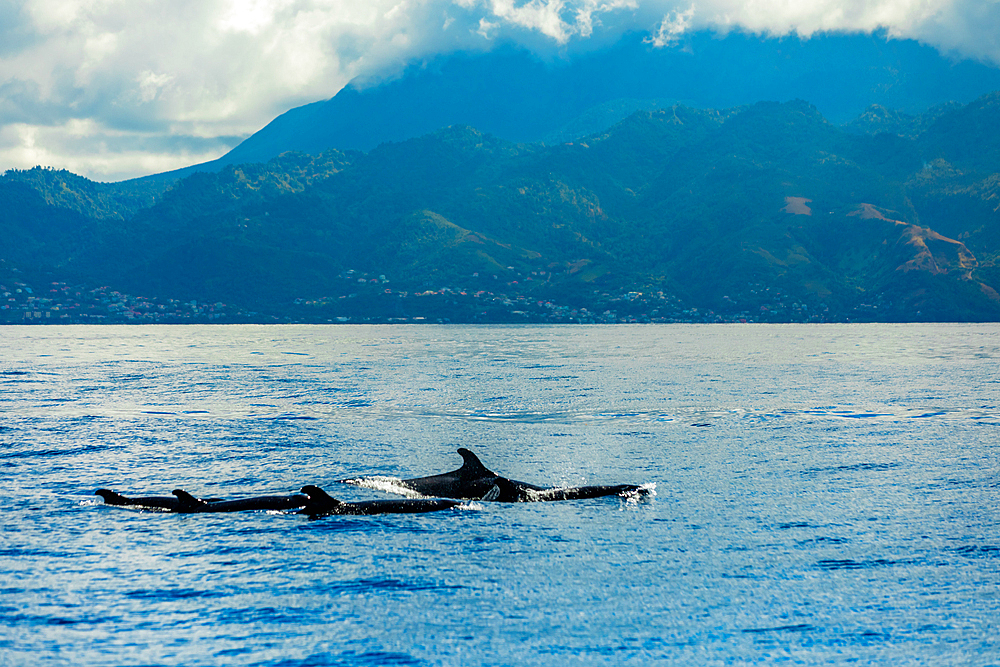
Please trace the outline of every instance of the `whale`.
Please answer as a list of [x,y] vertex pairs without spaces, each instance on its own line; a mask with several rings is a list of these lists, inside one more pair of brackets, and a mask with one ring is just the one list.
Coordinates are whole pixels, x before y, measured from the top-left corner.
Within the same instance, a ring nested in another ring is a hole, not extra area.
[[300,513],[315,517],[334,515],[373,515],[395,513],[420,513],[444,510],[462,504],[456,500],[442,498],[389,500],[384,499],[354,502],[344,502],[330,496],[322,489],[313,485],[308,485],[302,488],[302,492],[310,498],[306,506]]
[[[386,488],[391,491],[397,486],[424,496],[493,502],[526,502],[571,500],[613,496],[641,495],[651,492],[651,487],[645,485],[625,484],[569,487],[544,487],[503,477],[488,469],[473,452],[465,448],[458,448],[458,453],[463,459],[463,466],[453,471],[424,477],[396,480]],[[384,482],[386,478],[365,477],[337,480],[342,483],[367,486]],[[383,484],[376,488],[384,488]]]
[[298,494],[258,496],[229,500],[216,498],[204,499],[196,497],[182,489],[174,489],[171,496],[127,497],[108,489],[100,489],[94,493],[105,499],[105,504],[167,510],[171,512],[188,514],[251,511],[279,511],[298,510],[298,513],[314,517],[333,515],[371,515],[395,513],[420,513],[448,509],[462,503],[451,499],[426,499],[378,500],[354,502],[344,502],[332,497],[321,488],[314,485],[306,485]]
[[[175,511],[180,505],[180,500],[175,496],[126,497],[112,490],[103,488],[95,491],[95,495],[101,496],[105,504],[117,506],[128,506],[152,509],[161,509]],[[198,499],[210,503],[222,501],[219,498]]]
[[371,515],[395,513],[420,513],[447,509],[460,504],[457,500],[440,499],[377,500],[354,502],[344,502],[332,497],[321,488],[314,485],[305,485],[299,494],[272,496],[262,496],[214,502],[206,502],[181,489],[176,489],[172,492],[180,502],[178,507],[172,511],[183,513],[203,513],[263,510],[280,511],[297,509],[297,513],[315,517],[334,515]]
[[171,511],[182,513],[234,512],[243,511],[282,511],[303,508],[309,503],[309,498],[306,494],[275,495],[261,496],[230,500],[222,500],[210,502],[196,497],[181,488],[171,491],[178,501],[178,506]]

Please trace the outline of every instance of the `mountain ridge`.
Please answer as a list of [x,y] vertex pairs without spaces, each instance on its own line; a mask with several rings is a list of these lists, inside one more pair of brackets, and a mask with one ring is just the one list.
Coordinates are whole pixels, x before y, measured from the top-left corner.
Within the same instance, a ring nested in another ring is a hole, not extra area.
[[506,44],[484,53],[456,52],[412,63],[394,76],[380,82],[352,82],[332,98],[287,110],[217,160],[145,178],[170,180],[198,171],[213,171],[233,163],[264,162],[288,150],[317,154],[329,148],[370,151],[382,143],[403,141],[451,125],[468,125],[512,142],[570,141],[599,131],[636,111],[679,104],[696,108],[727,108],[769,100],[809,99],[834,124],[846,123],[875,103],[913,116],[941,103],[956,100],[964,104],[989,91],[1000,89],[1000,69],[966,60],[956,62],[913,40],[895,40],[882,33],[867,35],[817,34],[810,38],[764,38],[739,32],[723,35],[701,32],[685,35],[683,42],[671,47],[655,48],[645,34],[629,33],[613,45],[575,57],[543,59],[522,48]]
[[964,142],[993,147],[997,96],[991,94],[941,115],[916,137],[850,132],[831,123],[807,101],[765,102],[724,110],[704,110],[677,105],[654,111],[639,111],[600,133],[559,145],[513,143],[461,124],[362,152],[288,153],[271,161],[192,175],[131,216],[88,216],[68,208],[46,190],[79,187],[78,181],[34,178],[38,196],[17,208],[3,198],[26,179],[0,179],[0,239],[0,259],[35,276],[113,286],[121,293],[150,295],[179,302],[229,303],[231,319],[308,321],[570,321],[842,321],[999,320],[1000,220],[992,201],[1000,189],[1000,157],[967,151]]

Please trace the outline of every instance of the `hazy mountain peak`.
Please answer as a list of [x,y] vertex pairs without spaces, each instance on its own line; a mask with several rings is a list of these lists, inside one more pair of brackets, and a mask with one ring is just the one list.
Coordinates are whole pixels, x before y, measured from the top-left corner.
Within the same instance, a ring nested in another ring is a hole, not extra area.
[[289,110],[215,162],[197,168],[216,169],[224,164],[265,161],[289,149],[317,154],[328,148],[370,150],[381,144],[421,136],[447,126],[468,125],[508,141],[559,143],[602,132],[633,113],[682,104],[688,107],[724,109],[770,100],[781,102],[797,99],[808,100],[822,116],[837,124],[848,122],[875,103],[913,116],[950,99],[966,103],[991,90],[1000,89],[1000,70],[979,63],[950,60],[931,48],[909,40],[893,40],[882,34],[816,34],[810,40],[793,36],[778,39],[733,32],[721,37],[711,32],[685,34],[684,48],[655,48],[640,34],[626,34],[619,42],[604,48],[545,61],[523,48],[507,46],[487,52],[457,52],[412,63],[397,76],[375,84],[355,82],[330,99]]

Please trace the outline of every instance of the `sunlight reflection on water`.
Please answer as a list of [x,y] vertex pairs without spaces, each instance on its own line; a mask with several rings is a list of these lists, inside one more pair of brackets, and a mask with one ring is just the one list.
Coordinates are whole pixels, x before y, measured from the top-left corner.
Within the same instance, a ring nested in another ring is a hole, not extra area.
[[[0,513],[1,662],[5,664],[153,665],[460,664],[724,664],[765,663],[988,664],[998,652],[993,630],[1000,618],[997,524],[1000,327],[993,325],[482,327],[393,326],[279,327],[3,327],[0,367],[0,476],[6,490]],[[314,482],[346,501],[389,496],[382,490],[334,484],[348,475],[421,476],[459,467],[458,446],[469,447],[500,474],[546,486],[631,482],[656,484],[656,495],[634,503],[615,498],[513,505],[483,502],[426,516],[332,517],[315,521],[287,513],[183,515],[130,511],[94,503],[96,487],[160,496],[175,488],[224,497],[287,493]]]

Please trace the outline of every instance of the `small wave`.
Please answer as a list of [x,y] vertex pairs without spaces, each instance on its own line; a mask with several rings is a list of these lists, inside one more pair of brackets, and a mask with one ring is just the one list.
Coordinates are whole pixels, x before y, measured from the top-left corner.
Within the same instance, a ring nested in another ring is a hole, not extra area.
[[52,552],[46,549],[27,547],[11,547],[9,548],[0,548],[0,556],[13,558],[18,557],[33,557],[48,556],[52,555]]
[[563,413],[556,413],[529,411],[519,412],[489,412],[471,411],[464,416],[471,421],[500,422],[529,423],[537,423],[566,420],[566,415]]
[[899,462],[881,463],[874,463],[865,462],[855,464],[836,466],[813,468],[803,470],[801,474],[806,475],[814,475],[822,473],[876,472],[892,470],[901,466]]
[[112,449],[111,446],[100,444],[93,444],[61,450],[49,448],[36,450],[7,452],[0,453],[0,460],[34,458],[36,457],[45,458],[56,456],[70,456],[82,454],[87,454]]
[[817,563],[820,568],[831,571],[836,570],[850,570],[871,569],[879,567],[907,564],[910,561],[898,561],[887,559],[876,559],[859,561],[851,559],[828,559],[821,560]]
[[638,506],[640,502],[646,501],[656,496],[656,483],[647,483],[641,485],[636,489],[619,494],[619,498],[623,501],[622,510],[626,507],[633,507]]
[[9,385],[39,383],[43,383],[47,381],[36,377],[25,373],[26,374],[14,374],[0,375],[0,382]]
[[360,408],[361,407],[370,407],[374,405],[372,401],[364,399],[349,399],[349,400],[337,402],[334,404],[344,407]]
[[655,496],[657,495],[656,490],[656,482],[646,483],[639,485],[639,488],[633,491],[627,492],[622,496],[629,500]]
[[152,376],[144,374],[125,374],[121,375],[111,375],[108,379],[115,383],[139,382],[152,379]]
[[255,418],[267,421],[314,421],[318,420],[318,418],[310,416],[292,413],[282,413],[275,415],[253,415]]
[[367,593],[375,591],[394,592],[410,592],[459,590],[465,587],[457,585],[448,585],[418,581],[412,582],[389,578],[383,579],[370,578],[329,584],[325,586],[328,591],[339,593]]
[[782,632],[805,632],[817,629],[813,626],[808,624],[794,624],[792,625],[787,625],[762,628],[750,628],[741,630],[744,633],[759,633]]
[[[264,622],[279,624],[293,625],[302,621],[304,611],[293,609],[281,609],[269,606],[260,608],[230,609],[224,609],[220,614],[220,621],[225,623],[246,624],[254,624]],[[252,652],[253,649],[245,647],[217,651],[215,656],[224,657],[230,657]]]
[[777,525],[777,529],[782,530],[801,528],[813,528],[814,526],[807,522],[785,522]]
[[954,552],[966,557],[973,558],[1000,558],[1000,546],[988,545],[967,545],[954,548]]
[[172,600],[198,598],[215,598],[224,597],[224,593],[216,590],[212,591],[199,590],[188,588],[181,589],[151,590],[137,590],[125,593],[125,597],[136,600]]
[[821,536],[816,538],[801,540],[796,542],[799,546],[814,545],[825,545],[829,544],[836,545],[845,544],[849,542],[850,540],[846,538]]
[[[516,423],[531,424],[546,423],[572,425],[587,423],[619,423],[625,426],[635,426],[674,424],[687,427],[707,427],[718,426],[732,420],[741,420],[767,422],[807,420],[811,422],[826,420],[857,422],[861,421],[897,423],[909,420],[918,420],[922,422],[942,420],[970,420],[991,425],[1000,425],[1000,412],[995,408],[965,408],[943,409],[916,408],[855,410],[835,407],[770,409],[766,410],[747,408],[679,408],[675,410],[612,410],[604,411],[576,410],[559,411],[490,409],[512,399],[511,396],[499,395],[482,398],[482,407],[466,409],[455,409],[445,406],[416,407],[404,406],[387,407],[388,414],[398,417],[419,417],[464,420],[474,422]],[[629,433],[640,429],[624,428],[622,433]]]

